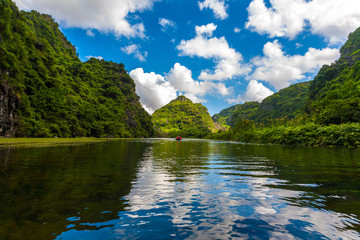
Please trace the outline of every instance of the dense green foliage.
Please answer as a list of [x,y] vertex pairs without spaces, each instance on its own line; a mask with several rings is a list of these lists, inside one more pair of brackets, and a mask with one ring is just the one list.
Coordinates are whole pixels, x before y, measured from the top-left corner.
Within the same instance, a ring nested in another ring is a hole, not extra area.
[[350,34],[347,42],[340,50],[341,58],[330,66],[323,66],[313,81],[293,85],[280,91],[265,99],[260,103],[249,102],[239,106],[230,118],[232,128],[227,132],[220,132],[206,137],[219,139],[236,140],[244,142],[272,143],[281,144],[300,144],[314,146],[360,147],[360,28]]
[[207,138],[227,140],[234,140],[249,143],[264,143],[279,144],[294,145],[317,146],[349,147],[360,147],[360,123],[350,123],[335,125],[330,125],[326,126],[310,122],[303,124],[288,124],[257,127],[254,122],[248,120],[244,120],[237,123],[234,128],[227,132],[221,132],[207,136]]
[[254,102],[246,102],[239,107],[233,114],[231,117],[230,122],[230,126],[235,126],[236,123],[243,120],[248,119],[254,119],[260,105],[260,103],[258,102],[252,101]]
[[295,84],[289,87],[285,88],[274,94],[264,99],[261,103],[255,102],[247,102],[241,105],[237,109],[233,114],[230,119],[231,119],[229,125],[234,127],[237,122],[248,119],[258,123],[268,124],[269,121],[275,119],[281,119],[283,118],[292,119],[304,113],[305,109],[305,103],[307,98],[309,82],[305,82],[301,83]]
[[153,113],[152,118],[153,124],[156,131],[162,136],[166,136],[173,137],[177,135],[180,135],[184,137],[202,137],[209,133],[215,130],[214,124],[207,110],[201,103],[195,104],[190,100],[184,96],[180,96],[168,104],[157,110]]
[[40,14],[36,11],[28,12],[19,12],[14,3],[9,0],[1,0],[0,5],[0,84],[10,85],[18,97],[20,104],[17,110],[20,119],[17,131],[17,136],[49,137],[55,136],[64,137],[87,136],[101,137],[105,136],[126,137],[148,137],[153,135],[153,129],[150,115],[146,113],[139,103],[139,98],[135,93],[135,84],[124,69],[124,65],[102,60],[91,59],[84,63],[79,60],[74,47],[59,30],[58,25],[49,15]]
[[254,121],[259,122],[265,122],[271,119],[278,119],[285,118],[292,119],[299,115],[304,113],[304,106],[307,98],[308,88],[311,82],[304,82],[292,85],[266,98],[262,101],[254,118]]
[[219,113],[212,116],[213,121],[218,124],[222,126],[222,127],[229,128],[231,124],[231,118],[236,110],[244,105],[242,104],[237,104],[235,105],[230,107],[223,110]]
[[309,98],[307,104],[307,111],[316,118],[316,122],[323,124],[339,124],[349,122],[360,122],[360,28],[349,35],[349,39],[341,49],[341,55],[340,59],[330,66],[324,66],[309,87]]

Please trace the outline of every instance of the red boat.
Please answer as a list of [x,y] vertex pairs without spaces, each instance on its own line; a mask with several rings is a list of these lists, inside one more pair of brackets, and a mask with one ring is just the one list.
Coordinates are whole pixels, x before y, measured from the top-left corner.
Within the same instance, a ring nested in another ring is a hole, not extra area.
[[182,139],[179,135],[178,137],[177,135],[176,140],[181,140]]

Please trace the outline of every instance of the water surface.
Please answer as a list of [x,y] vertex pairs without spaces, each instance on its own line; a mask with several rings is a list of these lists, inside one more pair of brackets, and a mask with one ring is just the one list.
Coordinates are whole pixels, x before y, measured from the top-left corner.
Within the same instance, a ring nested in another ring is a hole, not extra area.
[[360,239],[360,151],[325,148],[309,148],[253,145],[205,140],[141,139],[76,146],[6,149],[0,149],[0,239]]

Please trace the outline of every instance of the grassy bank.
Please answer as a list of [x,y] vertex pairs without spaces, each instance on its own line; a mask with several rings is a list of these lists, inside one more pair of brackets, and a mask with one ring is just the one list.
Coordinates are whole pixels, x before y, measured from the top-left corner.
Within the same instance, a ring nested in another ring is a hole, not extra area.
[[50,146],[67,145],[73,145],[84,144],[97,143],[109,141],[115,141],[120,139],[114,138],[0,138],[0,148],[5,147],[46,147]]
[[324,146],[348,148],[360,148],[360,123],[351,123],[325,126],[313,123],[309,123],[295,126],[273,126],[267,127],[254,125],[251,121],[243,121],[230,131],[208,135],[206,138],[226,140],[233,140],[248,143],[265,143],[276,144],[293,145],[318,146]]

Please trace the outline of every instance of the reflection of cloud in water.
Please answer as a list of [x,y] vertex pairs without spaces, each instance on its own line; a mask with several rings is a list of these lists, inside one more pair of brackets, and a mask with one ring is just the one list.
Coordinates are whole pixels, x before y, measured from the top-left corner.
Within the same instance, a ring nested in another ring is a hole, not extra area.
[[[301,197],[305,192],[268,187],[272,185],[285,185],[288,181],[263,177],[274,175],[271,171],[267,170],[263,172],[258,170],[245,174],[241,170],[237,170],[238,177],[234,168],[239,166],[232,166],[220,159],[212,159],[213,154],[209,154],[208,168],[204,169],[191,170],[192,174],[185,174],[182,182],[154,161],[150,155],[143,163],[139,171],[137,179],[133,184],[133,188],[127,198],[129,202],[128,215],[136,217],[139,210],[150,210],[155,213],[155,209],[166,208],[167,212],[162,214],[170,215],[172,224],[181,231],[191,232],[188,238],[193,239],[198,238],[202,239],[211,238],[238,237],[242,238],[255,237],[277,239],[294,239],[298,237],[319,238],[355,238],[360,234],[349,230],[341,232],[337,229],[346,229],[346,221],[349,217],[333,212],[301,206],[290,203],[285,199]],[[303,187],[317,187],[311,183]],[[233,174],[225,175],[229,172]]]
[[[130,192],[124,199],[128,204],[124,211],[119,212],[119,219],[106,222],[97,225],[104,226],[113,225],[118,238],[169,239],[173,238],[182,239],[226,239],[231,238],[278,239],[356,239],[360,237],[359,233],[348,229],[348,226],[359,224],[358,220],[354,217],[324,209],[319,205],[315,206],[298,203],[299,199],[309,197],[312,193],[307,191],[320,186],[315,184],[293,184],[287,180],[277,179],[276,173],[269,167],[259,166],[259,162],[266,162],[268,159],[252,157],[247,163],[235,156],[224,156],[218,153],[214,147],[210,145],[212,150],[200,155],[189,154],[182,162],[172,154],[154,154],[153,148],[149,148],[138,169],[137,177],[132,183],[132,188]],[[315,194],[309,201],[320,201]],[[297,190],[285,187],[297,185]],[[191,162],[194,165],[180,166]],[[201,159],[198,163],[194,158]],[[271,186],[282,186],[280,188]]]

